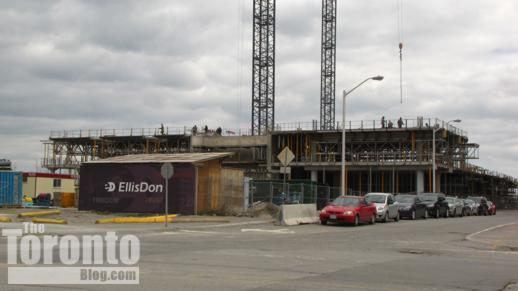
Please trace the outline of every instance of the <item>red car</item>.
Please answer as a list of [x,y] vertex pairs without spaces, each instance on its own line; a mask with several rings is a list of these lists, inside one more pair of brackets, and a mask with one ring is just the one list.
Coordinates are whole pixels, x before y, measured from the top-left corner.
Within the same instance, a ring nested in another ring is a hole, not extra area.
[[349,223],[356,226],[363,222],[374,224],[376,219],[376,208],[374,204],[370,204],[365,201],[363,197],[351,196],[340,196],[322,210],[320,214],[320,218],[321,224],[325,225],[329,222],[344,223]]
[[496,215],[496,207],[495,203],[491,202],[492,201],[487,201],[488,205],[488,214],[491,215]]

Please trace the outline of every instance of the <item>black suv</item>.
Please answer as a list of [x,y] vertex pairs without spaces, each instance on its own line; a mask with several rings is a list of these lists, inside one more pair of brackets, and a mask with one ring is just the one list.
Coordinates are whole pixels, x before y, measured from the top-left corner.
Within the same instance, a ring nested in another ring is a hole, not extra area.
[[426,204],[428,215],[435,218],[444,217],[446,218],[449,217],[449,209],[447,201],[445,199],[445,194],[441,193],[421,193],[417,195],[423,203]]

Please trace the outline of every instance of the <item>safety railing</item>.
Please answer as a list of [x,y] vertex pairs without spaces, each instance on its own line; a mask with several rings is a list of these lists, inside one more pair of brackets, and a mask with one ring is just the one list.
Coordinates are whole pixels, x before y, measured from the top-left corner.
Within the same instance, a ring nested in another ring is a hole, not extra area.
[[[446,129],[450,132],[460,136],[467,137],[467,132],[464,131],[444,121],[434,118],[425,118],[419,117],[415,119],[405,119],[401,118],[372,120],[346,121],[345,126],[345,130],[356,130],[403,129],[433,129],[434,126]],[[336,122],[336,123],[333,129],[321,129],[319,121],[315,121],[311,122],[301,122],[281,123],[275,124],[275,131],[279,132],[286,131],[337,131],[342,130],[343,127],[341,122]]]
[[[197,135],[206,135],[210,136],[214,135],[229,136],[247,136],[252,134],[250,128],[207,128],[201,127],[197,128],[184,126],[185,127],[167,127],[145,128],[107,129],[91,129],[69,130],[54,130],[50,132],[50,139],[65,138],[96,138],[114,136],[118,137],[133,136],[149,136],[172,135],[192,135],[193,131]],[[436,118],[424,118],[420,117],[415,119],[405,119],[401,118],[393,119],[366,120],[354,121],[346,121],[345,126],[346,130],[350,130],[407,129],[431,129],[435,126],[447,129],[448,131],[460,136],[467,137],[467,132]],[[312,122],[303,122],[277,123],[274,128],[274,132],[291,131],[329,131],[320,128],[320,124],[317,120]],[[342,130],[342,123],[337,121],[332,130],[337,131]]]
[[473,173],[481,175],[490,176],[507,180],[513,184],[518,186],[518,179],[514,177],[495,171],[490,170],[479,166],[473,165],[475,164],[466,163],[464,170],[467,170]]
[[152,137],[174,135],[182,135],[189,136],[194,134],[199,135],[214,136],[218,135],[223,136],[244,136],[251,135],[251,130],[249,129],[232,128],[224,129],[208,129],[188,127],[159,127],[155,128],[137,128],[115,129],[91,129],[69,130],[54,130],[50,132],[50,139],[69,138],[91,138],[114,137],[130,137],[134,136],[145,137],[147,136]]

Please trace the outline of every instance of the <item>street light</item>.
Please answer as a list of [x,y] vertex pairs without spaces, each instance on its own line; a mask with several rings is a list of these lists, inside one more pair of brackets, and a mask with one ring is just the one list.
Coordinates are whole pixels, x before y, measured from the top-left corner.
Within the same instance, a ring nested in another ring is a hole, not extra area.
[[[442,129],[442,128],[438,126],[437,121],[436,123],[433,130],[433,134],[432,143],[433,143],[432,148],[432,156],[433,172],[432,170],[433,179],[432,177],[433,182],[432,189],[433,189],[432,193],[436,193],[436,150],[435,137],[437,132]],[[445,128],[446,126],[446,130],[448,129],[448,125],[453,122],[456,123],[460,123],[461,121],[460,119],[456,119],[447,122]]]
[[377,76],[371,77],[366,79],[360,83],[350,90],[349,91],[343,90],[343,94],[342,127],[342,147],[341,170],[341,195],[345,197],[345,146],[346,134],[345,127],[346,105],[346,96],[362,85],[369,80],[381,81],[385,78],[384,77],[379,75]]

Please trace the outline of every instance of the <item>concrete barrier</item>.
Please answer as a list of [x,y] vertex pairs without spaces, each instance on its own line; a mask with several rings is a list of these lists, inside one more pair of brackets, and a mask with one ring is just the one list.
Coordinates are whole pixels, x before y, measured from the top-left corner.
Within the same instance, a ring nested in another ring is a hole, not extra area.
[[319,219],[317,211],[317,208],[316,204],[293,204],[289,205],[282,205],[281,208],[280,225],[296,225],[303,224],[318,223]]

